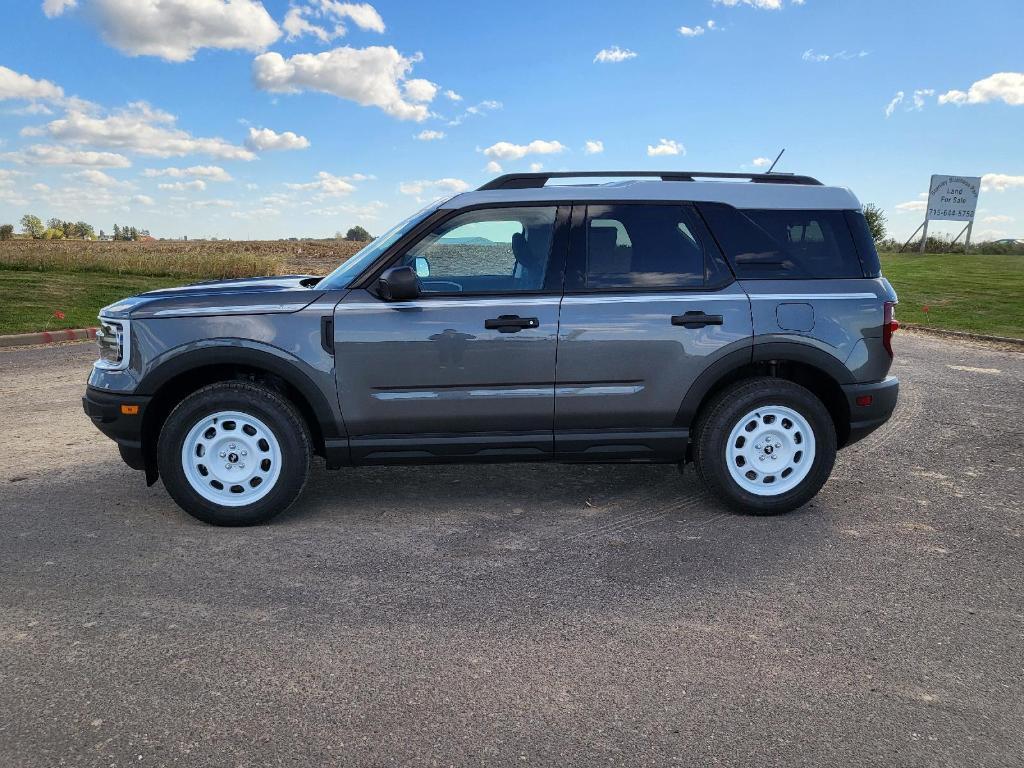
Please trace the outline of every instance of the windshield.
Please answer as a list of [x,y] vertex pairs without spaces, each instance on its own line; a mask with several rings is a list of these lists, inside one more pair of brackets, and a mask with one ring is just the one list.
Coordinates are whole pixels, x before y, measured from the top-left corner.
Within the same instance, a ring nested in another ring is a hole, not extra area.
[[316,285],[318,289],[338,289],[347,287],[349,283],[389,247],[403,236],[425,218],[436,210],[438,204],[432,204],[409,217],[369,243],[337,268]]

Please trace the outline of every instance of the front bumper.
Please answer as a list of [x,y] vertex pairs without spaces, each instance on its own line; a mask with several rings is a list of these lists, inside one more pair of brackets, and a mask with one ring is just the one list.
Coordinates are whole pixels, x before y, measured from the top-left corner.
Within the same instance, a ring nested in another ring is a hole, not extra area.
[[[886,422],[891,416],[897,404],[899,389],[899,380],[892,375],[878,383],[844,385],[842,388],[848,403],[850,416],[850,433],[845,445],[850,445],[862,439]],[[858,404],[858,398],[870,398],[870,402],[865,405]]]
[[122,458],[129,467],[139,470],[146,469],[145,453],[143,443],[143,421],[145,412],[151,398],[143,396],[134,396],[88,387],[83,400],[83,408],[94,424],[102,433],[116,442]]

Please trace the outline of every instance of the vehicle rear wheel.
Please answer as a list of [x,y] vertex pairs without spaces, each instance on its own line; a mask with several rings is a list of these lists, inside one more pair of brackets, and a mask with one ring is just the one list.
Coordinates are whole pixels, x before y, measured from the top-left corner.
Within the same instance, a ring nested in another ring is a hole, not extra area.
[[801,506],[814,497],[829,477],[836,457],[836,429],[831,417],[824,405],[813,393],[798,384],[782,379],[759,377],[738,382],[717,395],[701,412],[694,429],[694,459],[699,475],[713,493],[734,509],[751,514],[768,515],[784,513]]
[[160,433],[158,444],[158,464],[165,488],[182,509],[202,521],[216,525],[250,525],[264,522],[288,508],[300,494],[308,475],[312,453],[308,431],[300,415],[288,400],[272,390],[251,383],[234,381],[215,383],[199,390],[182,400],[169,415]]

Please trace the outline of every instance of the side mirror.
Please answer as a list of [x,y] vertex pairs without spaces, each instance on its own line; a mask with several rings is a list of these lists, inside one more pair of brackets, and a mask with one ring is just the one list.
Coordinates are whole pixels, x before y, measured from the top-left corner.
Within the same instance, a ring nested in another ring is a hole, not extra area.
[[421,292],[421,284],[413,266],[397,266],[386,270],[380,277],[378,281],[378,290],[381,297],[387,301],[404,301],[413,300],[419,297]]
[[422,278],[430,276],[430,266],[429,262],[425,257],[417,256],[414,260],[414,266],[417,276]]

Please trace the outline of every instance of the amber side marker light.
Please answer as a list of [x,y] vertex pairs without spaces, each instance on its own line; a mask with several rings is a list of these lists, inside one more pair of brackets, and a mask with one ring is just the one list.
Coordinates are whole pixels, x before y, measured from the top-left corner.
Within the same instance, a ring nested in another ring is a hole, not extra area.
[[128,405],[122,404],[120,407],[121,414],[131,416],[138,415],[140,406],[136,405]]

